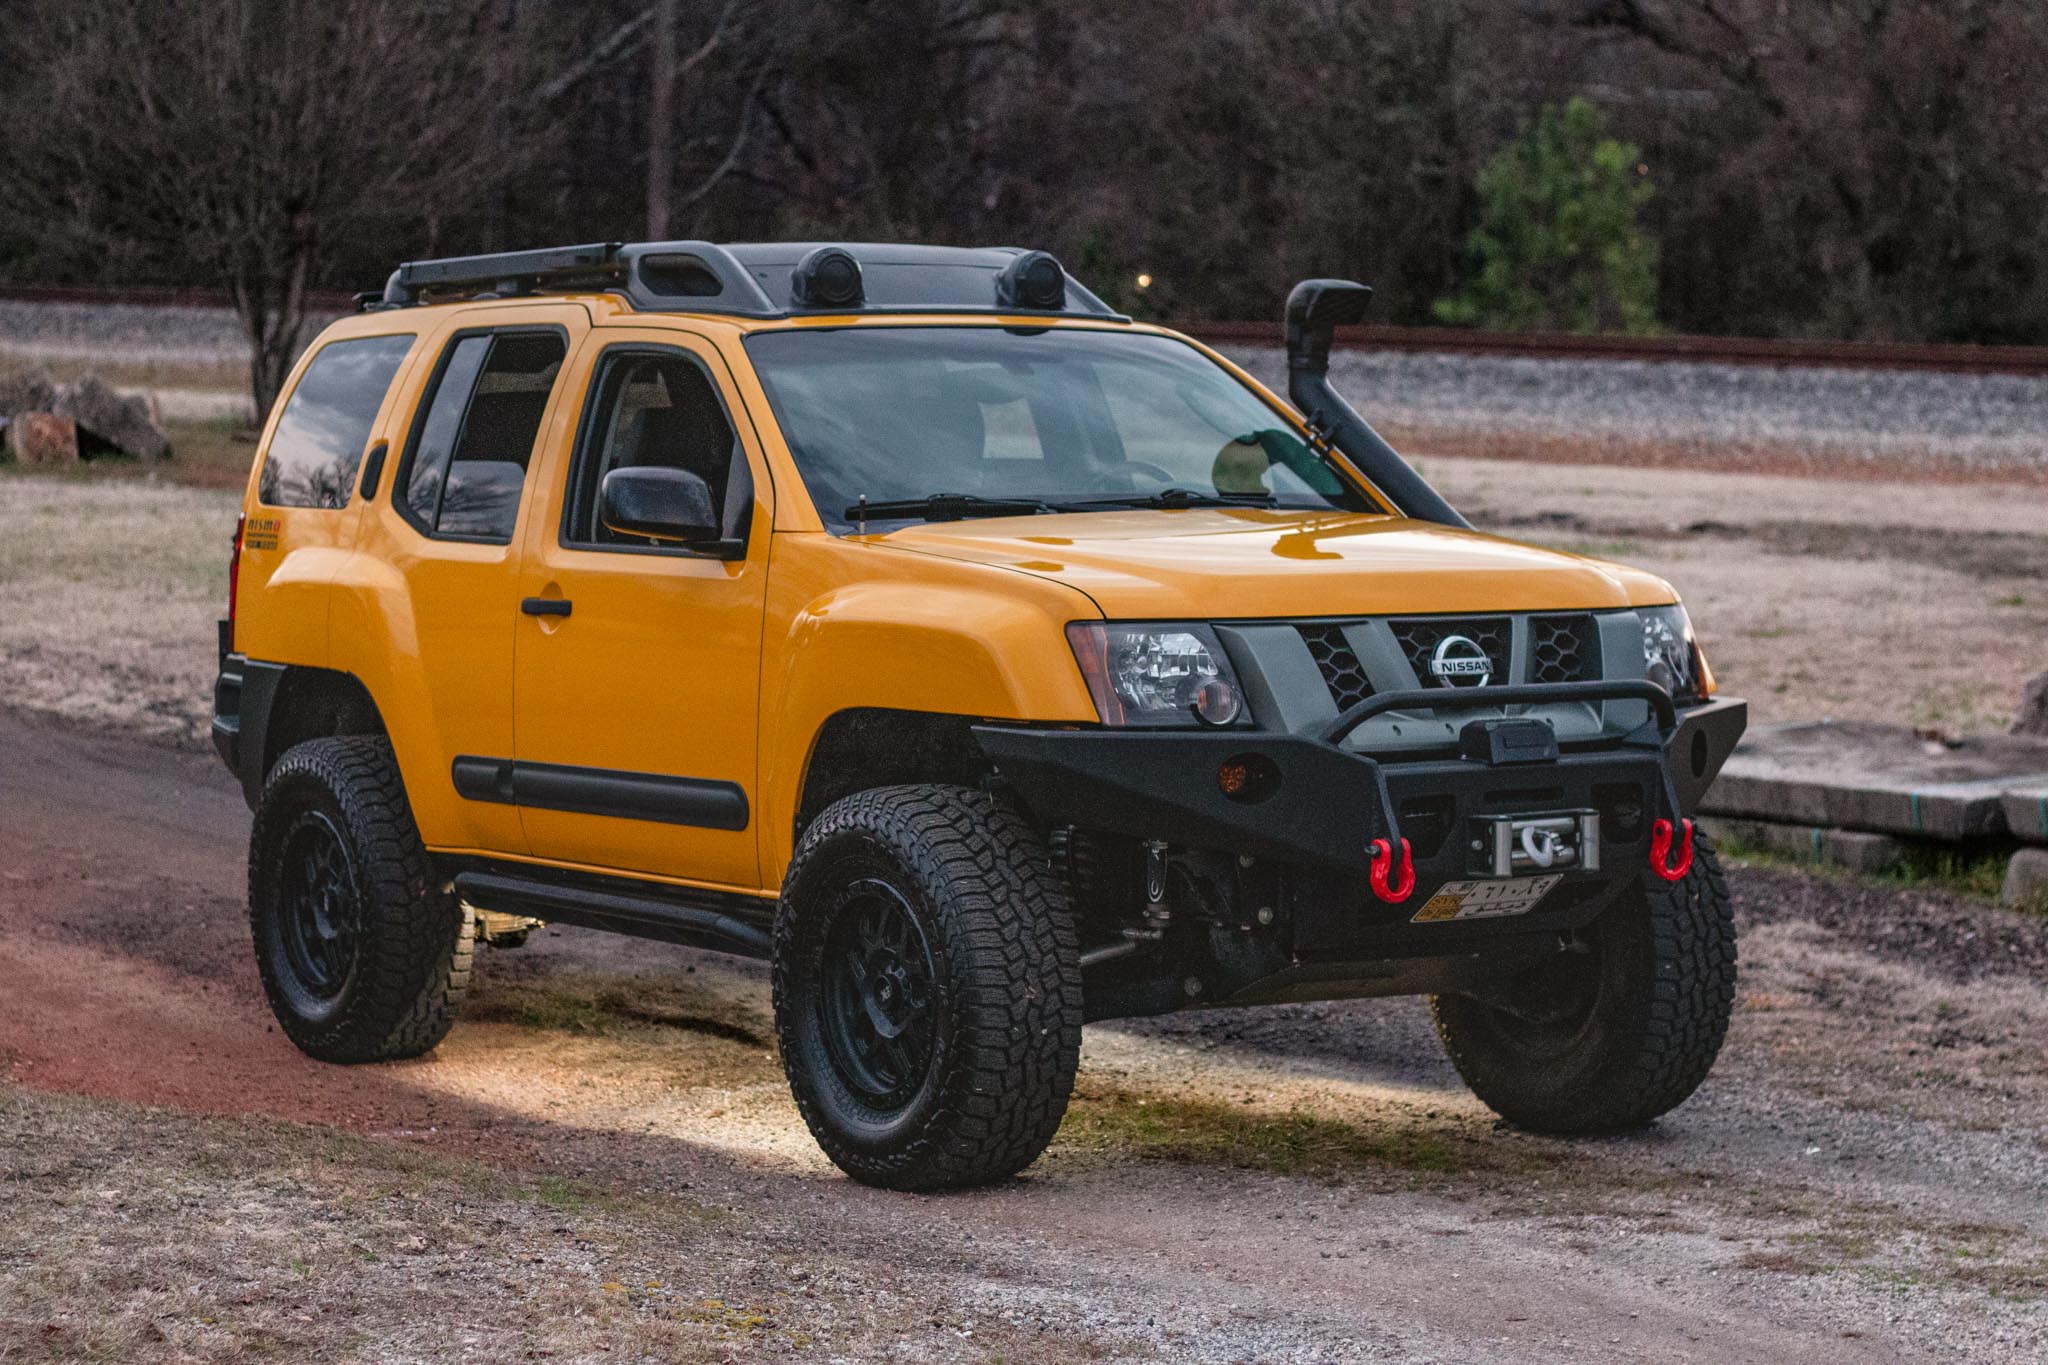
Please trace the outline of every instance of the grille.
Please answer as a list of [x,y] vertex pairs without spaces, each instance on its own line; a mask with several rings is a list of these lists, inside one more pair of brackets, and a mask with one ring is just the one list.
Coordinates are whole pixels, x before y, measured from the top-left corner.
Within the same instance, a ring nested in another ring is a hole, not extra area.
[[1464,618],[1398,620],[1389,623],[1396,640],[1411,662],[1419,682],[1426,687],[1440,682],[1430,669],[1433,652],[1446,635],[1461,635],[1475,642],[1486,655],[1492,667],[1491,682],[1499,685],[1509,681],[1511,638],[1509,617],[1472,617]]
[[1577,614],[1530,617],[1530,682],[1555,683],[1595,680],[1601,675],[1600,655],[1594,621],[1590,615]]
[[1363,666],[1344,636],[1342,627],[1334,624],[1299,626],[1299,631],[1328,687],[1332,698],[1340,712],[1369,699],[1373,690]]

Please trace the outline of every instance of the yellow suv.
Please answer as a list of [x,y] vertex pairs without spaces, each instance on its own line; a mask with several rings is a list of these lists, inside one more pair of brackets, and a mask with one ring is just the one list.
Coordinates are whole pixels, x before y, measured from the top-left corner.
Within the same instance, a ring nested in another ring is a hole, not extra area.
[[1688,815],[1743,730],[1745,707],[1715,690],[1673,590],[1651,575],[1474,532],[1326,382],[1333,328],[1361,318],[1369,290],[1332,279],[1297,286],[1286,307],[1292,408],[1203,345],[1115,314],[1045,253],[904,246],[608,244],[408,264],[308,348],[263,431],[238,528],[213,736],[253,808],[249,906],[261,973],[284,1031],[311,1056],[346,1063],[419,1055],[451,1027],[477,940],[557,921],[772,959],[780,1048],[799,1109],[830,1158],[862,1182],[923,1190],[991,1181],[1030,1164],[1062,1121],[1085,1021],[1209,1006],[1428,993],[1449,1054],[1479,1097],[1513,1122],[1548,1132],[1604,1131],[1645,1122],[1685,1099],[1713,1063],[1733,999],[1735,945],[1726,887]]

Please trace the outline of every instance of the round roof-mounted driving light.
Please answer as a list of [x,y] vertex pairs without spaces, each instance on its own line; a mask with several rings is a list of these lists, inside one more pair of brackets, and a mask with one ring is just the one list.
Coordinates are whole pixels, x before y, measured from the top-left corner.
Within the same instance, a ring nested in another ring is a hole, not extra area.
[[1040,311],[1058,311],[1065,306],[1067,276],[1059,261],[1049,253],[1042,251],[1027,251],[1014,258],[997,276],[997,298],[1000,306]]
[[858,308],[864,301],[864,286],[859,261],[848,251],[841,247],[827,246],[815,249],[804,256],[792,273],[792,291],[795,303],[802,307],[837,309]]

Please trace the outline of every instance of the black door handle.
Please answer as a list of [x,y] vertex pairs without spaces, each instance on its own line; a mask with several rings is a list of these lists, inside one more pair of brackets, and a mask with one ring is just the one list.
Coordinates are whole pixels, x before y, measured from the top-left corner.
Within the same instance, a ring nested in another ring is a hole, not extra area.
[[526,597],[521,604],[521,611],[528,616],[539,617],[543,616],[568,617],[572,611],[572,602],[566,599],[535,597]]

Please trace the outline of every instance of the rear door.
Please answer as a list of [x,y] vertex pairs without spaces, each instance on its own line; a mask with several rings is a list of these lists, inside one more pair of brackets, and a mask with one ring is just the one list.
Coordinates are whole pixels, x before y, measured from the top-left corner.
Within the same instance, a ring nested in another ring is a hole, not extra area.
[[548,428],[566,359],[588,327],[587,313],[578,305],[538,305],[513,309],[498,307],[458,314],[441,337],[400,450],[390,462],[388,504],[380,508],[379,553],[403,589],[380,613],[394,635],[382,652],[393,675],[385,691],[390,696],[422,698],[428,705],[399,707],[386,718],[402,761],[430,762],[435,771],[406,771],[408,789],[438,844],[487,852],[523,853],[526,840],[516,811],[489,783],[463,780],[509,762],[513,752],[513,649],[519,613],[519,529],[531,510],[530,471]]
[[[760,884],[754,829],[759,661],[771,509],[765,465],[732,394],[730,375],[712,344],[670,329],[599,328],[572,363],[571,383],[585,398],[565,477],[553,474],[526,534],[521,597],[559,605],[520,621],[515,655],[519,800],[530,851],[549,860],[751,890]],[[704,478],[724,516],[724,534],[741,546],[723,558],[608,531],[598,516],[598,490],[605,472],[634,465],[680,466]]]

